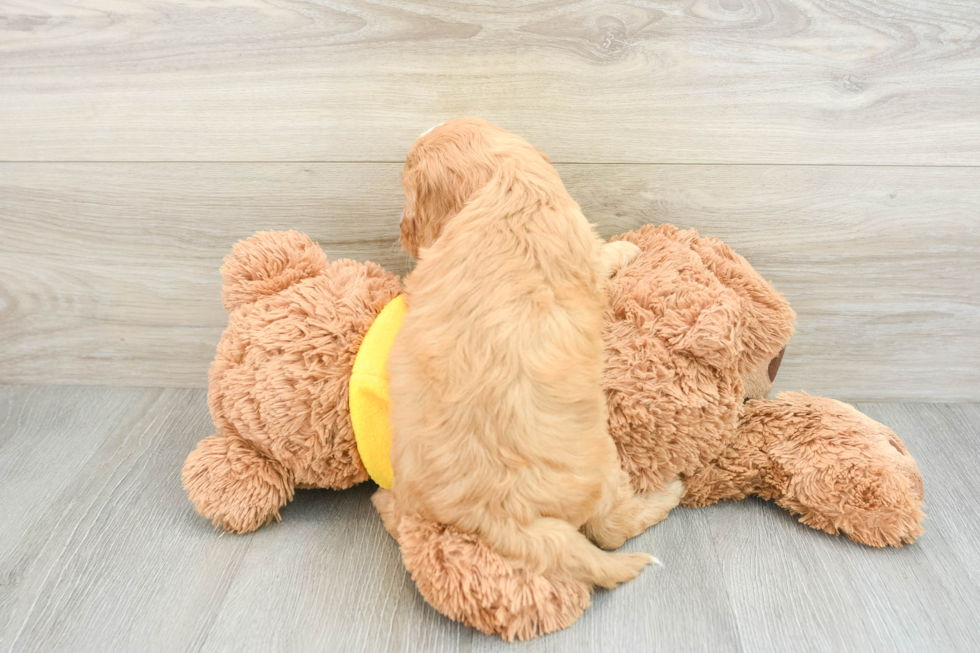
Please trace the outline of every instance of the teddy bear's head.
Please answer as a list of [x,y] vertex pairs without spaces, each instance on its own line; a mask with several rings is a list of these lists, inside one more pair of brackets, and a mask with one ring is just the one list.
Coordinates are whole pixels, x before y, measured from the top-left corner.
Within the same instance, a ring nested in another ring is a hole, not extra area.
[[303,234],[292,232],[262,232],[236,245],[222,268],[224,301],[231,314],[209,374],[209,404],[216,427],[239,434],[264,454],[287,465],[298,486],[345,488],[368,478],[356,450],[348,409],[348,386],[354,360],[367,331],[383,307],[402,291],[399,278],[373,263],[361,263],[345,259],[329,262],[319,246]]
[[736,426],[745,400],[766,397],[771,390],[782,354],[793,331],[795,316],[787,301],[742,258],[722,242],[667,225],[657,227],[650,225],[620,237],[641,247],[641,257],[610,281],[606,334],[607,357],[605,382],[610,411],[610,431],[619,447],[623,464],[640,490],[658,490],[673,476],[687,474],[702,464]]
[[328,262],[321,248],[305,235],[293,232],[261,232],[237,244],[222,266],[224,305],[230,311],[228,325],[221,338],[209,374],[208,402],[217,433],[201,441],[184,466],[183,483],[199,512],[223,528],[238,532],[251,531],[279,515],[277,510],[291,498],[294,487],[346,488],[369,478],[358,452],[348,407],[349,382],[354,361],[366,333],[382,309],[402,291],[399,278],[375,264],[341,260]]

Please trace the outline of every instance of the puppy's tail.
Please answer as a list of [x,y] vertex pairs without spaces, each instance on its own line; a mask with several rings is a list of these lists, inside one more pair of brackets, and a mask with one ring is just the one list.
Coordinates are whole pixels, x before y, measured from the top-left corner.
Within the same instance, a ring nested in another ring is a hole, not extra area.
[[540,573],[551,571],[564,571],[577,579],[606,588],[612,588],[636,577],[645,565],[655,561],[653,557],[644,553],[614,553],[603,551],[590,542],[587,537],[566,521],[554,518],[539,518],[527,524],[521,524],[513,520],[498,522],[490,526],[483,535],[491,546],[504,556],[522,561],[533,571]]

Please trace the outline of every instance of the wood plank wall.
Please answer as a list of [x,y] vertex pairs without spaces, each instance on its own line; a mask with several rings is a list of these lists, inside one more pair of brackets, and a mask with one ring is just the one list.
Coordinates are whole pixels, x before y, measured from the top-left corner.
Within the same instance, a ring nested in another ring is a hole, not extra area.
[[263,228],[296,228],[318,239],[330,256],[372,259],[401,274],[411,265],[396,246],[400,163],[416,135],[448,117],[479,114],[523,135],[552,156],[570,191],[606,236],[649,223],[669,222],[723,238],[743,254],[794,303],[800,322],[776,386],[855,400],[980,401],[980,11],[974,3],[903,0],[700,0],[463,3],[457,2],[238,0],[0,1],[0,383],[74,383],[201,387],[224,322],[217,268],[233,242]]

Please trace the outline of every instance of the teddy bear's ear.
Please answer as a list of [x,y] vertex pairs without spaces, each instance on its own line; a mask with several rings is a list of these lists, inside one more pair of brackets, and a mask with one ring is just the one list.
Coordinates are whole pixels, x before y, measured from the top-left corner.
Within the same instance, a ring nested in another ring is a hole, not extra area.
[[700,359],[719,370],[736,365],[742,353],[741,332],[743,326],[741,298],[729,289],[708,289],[689,296],[686,306],[665,314],[659,326],[660,334],[672,349]]
[[745,258],[736,253],[726,244],[714,238],[700,238],[693,246],[707,267],[726,288],[740,297],[742,301],[742,328],[741,339],[744,351],[743,369],[754,369],[770,363],[786,345],[792,335],[796,315],[786,299],[753,268]]
[[225,258],[221,271],[223,279],[223,302],[226,309],[231,310],[244,304],[253,302],[262,297],[277,293],[303,279],[319,275],[327,266],[327,259],[321,248],[307,236],[295,231],[269,231],[257,233],[251,237],[236,244],[231,254]]

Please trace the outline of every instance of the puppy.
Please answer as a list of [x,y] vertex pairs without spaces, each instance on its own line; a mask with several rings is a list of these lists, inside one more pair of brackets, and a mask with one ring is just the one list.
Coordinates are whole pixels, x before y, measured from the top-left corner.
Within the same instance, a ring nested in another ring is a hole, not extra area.
[[603,356],[602,325],[606,278],[639,255],[637,246],[623,242],[604,244],[569,195],[547,157],[517,136],[487,122],[472,118],[449,121],[422,135],[410,150],[402,177],[406,198],[400,242],[419,262],[405,284],[408,311],[389,358],[394,483],[389,495],[378,495],[375,502],[400,515],[411,513],[473,533],[516,563],[537,572],[556,570],[607,588],[634,578],[653,558],[643,553],[606,553],[592,544],[613,549],[662,519],[678,502],[682,487],[678,480],[662,492],[635,496],[607,430],[606,402],[602,388]]

